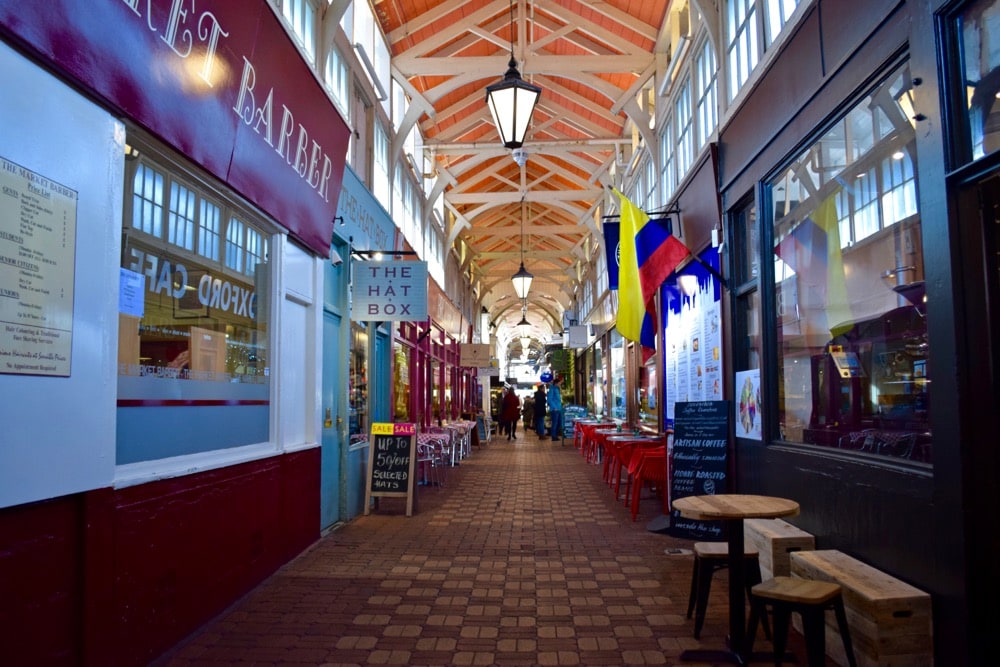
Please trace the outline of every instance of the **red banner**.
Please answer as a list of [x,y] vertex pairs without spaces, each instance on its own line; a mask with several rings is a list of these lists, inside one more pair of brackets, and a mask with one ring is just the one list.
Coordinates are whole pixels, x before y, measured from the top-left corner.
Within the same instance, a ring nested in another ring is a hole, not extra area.
[[47,0],[43,2],[0,0],[0,29],[123,114],[159,137],[251,200],[289,230],[290,234],[323,257],[328,256],[349,137],[348,127],[264,0]]

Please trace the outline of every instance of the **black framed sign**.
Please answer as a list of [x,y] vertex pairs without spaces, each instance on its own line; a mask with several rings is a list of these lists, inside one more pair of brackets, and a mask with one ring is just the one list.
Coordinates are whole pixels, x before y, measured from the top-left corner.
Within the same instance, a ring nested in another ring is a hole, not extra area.
[[406,516],[412,516],[414,503],[414,489],[416,450],[416,428],[414,423],[372,423],[368,465],[368,475],[364,515],[370,514],[372,497],[406,497]]
[[[671,500],[694,495],[713,495],[727,492],[728,482],[728,465],[729,401],[716,401],[678,402],[675,407],[671,478]],[[669,535],[694,539],[723,539],[721,522],[693,520],[682,517],[674,510]]]

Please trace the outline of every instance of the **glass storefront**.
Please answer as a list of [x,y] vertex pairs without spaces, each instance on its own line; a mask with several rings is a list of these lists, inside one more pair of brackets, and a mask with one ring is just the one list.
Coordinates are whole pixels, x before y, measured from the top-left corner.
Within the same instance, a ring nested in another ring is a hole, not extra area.
[[977,0],[962,11],[960,23],[963,70],[963,78],[966,84],[967,121],[972,152],[972,159],[978,159],[1000,148],[1000,51],[992,44],[1000,29],[1000,0]]
[[773,209],[773,263],[777,310],[778,406],[779,437],[786,442],[825,446],[919,462],[930,462],[928,346],[920,213],[918,209],[914,123],[908,107],[912,78],[906,65],[899,67],[767,184]]
[[369,370],[368,365],[369,337],[367,332],[360,324],[352,323],[349,359],[349,435],[364,434],[368,432],[368,382]]
[[409,404],[411,393],[409,348],[397,341],[394,345],[393,380],[393,420],[399,422],[410,422],[410,408]]
[[234,200],[147,150],[127,162],[121,267],[123,278],[141,286],[142,301],[125,305],[119,319],[117,464],[121,465],[269,441],[269,237],[260,221]]
[[637,402],[639,413],[639,421],[642,426],[653,429],[659,429],[659,422],[660,398],[655,355],[651,355],[640,367],[637,394]]
[[610,335],[610,399],[611,403],[610,418],[617,420],[625,420],[627,415],[626,373],[625,364],[625,339],[616,331],[612,331]]

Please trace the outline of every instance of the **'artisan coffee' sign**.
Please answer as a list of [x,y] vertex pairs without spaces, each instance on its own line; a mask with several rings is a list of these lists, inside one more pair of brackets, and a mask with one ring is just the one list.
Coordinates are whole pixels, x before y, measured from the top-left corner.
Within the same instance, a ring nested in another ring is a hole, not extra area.
[[[676,402],[672,454],[671,496],[672,500],[693,495],[714,495],[728,492],[728,401]],[[672,518],[671,535],[693,539],[722,539],[721,522],[692,520],[682,517],[675,511]]]

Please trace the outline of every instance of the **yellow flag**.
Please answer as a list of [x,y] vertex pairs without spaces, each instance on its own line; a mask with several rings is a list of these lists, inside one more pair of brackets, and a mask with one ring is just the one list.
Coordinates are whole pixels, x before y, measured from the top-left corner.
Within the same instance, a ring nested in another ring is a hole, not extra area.
[[646,213],[633,204],[625,195],[615,189],[614,191],[620,201],[620,247],[617,328],[620,334],[627,339],[653,347],[655,340],[655,332],[652,319],[648,314],[642,296],[635,242],[636,233],[648,220]]

